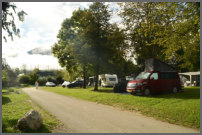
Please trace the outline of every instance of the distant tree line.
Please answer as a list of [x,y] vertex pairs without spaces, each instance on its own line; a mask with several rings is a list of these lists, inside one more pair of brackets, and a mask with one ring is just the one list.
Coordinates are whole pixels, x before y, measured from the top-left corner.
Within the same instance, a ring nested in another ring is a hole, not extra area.
[[38,81],[40,86],[45,86],[46,82],[53,82],[58,85],[62,84],[64,81],[65,80],[69,80],[68,76],[66,76],[66,72],[68,72],[63,70],[59,70],[43,71],[36,68],[33,70],[28,70],[25,68],[21,69],[17,68],[13,69],[7,63],[5,58],[3,58],[2,61],[2,87],[8,87],[19,86],[23,86],[34,85],[36,81]]

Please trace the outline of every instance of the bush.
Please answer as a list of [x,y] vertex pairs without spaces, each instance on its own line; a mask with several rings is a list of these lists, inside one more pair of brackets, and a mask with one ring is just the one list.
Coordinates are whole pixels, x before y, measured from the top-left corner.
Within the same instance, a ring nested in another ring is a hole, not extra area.
[[56,83],[56,79],[52,78],[54,77],[48,76],[46,80],[48,81],[46,82],[52,82]]
[[45,85],[47,81],[45,77],[40,77],[38,80],[39,85],[41,86],[45,86]]
[[30,84],[30,77],[28,75],[24,75],[19,78],[19,82],[23,84]]

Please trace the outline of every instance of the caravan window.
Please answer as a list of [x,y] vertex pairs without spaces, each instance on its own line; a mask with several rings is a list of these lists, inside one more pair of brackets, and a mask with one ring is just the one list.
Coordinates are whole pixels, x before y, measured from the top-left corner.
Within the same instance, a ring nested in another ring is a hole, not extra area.
[[109,81],[116,81],[116,78],[109,78]]

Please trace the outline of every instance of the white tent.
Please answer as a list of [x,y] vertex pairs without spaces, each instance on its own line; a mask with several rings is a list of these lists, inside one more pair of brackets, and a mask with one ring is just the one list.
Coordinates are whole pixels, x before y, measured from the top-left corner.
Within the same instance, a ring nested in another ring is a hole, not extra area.
[[[200,71],[197,72],[191,72],[179,73],[181,75],[185,76],[189,76],[190,77],[190,81],[186,81],[189,82],[192,87],[192,84],[194,84],[193,81],[193,76],[200,76]],[[199,81],[200,81],[200,80],[199,79]],[[196,83],[196,82],[195,81],[195,83]]]

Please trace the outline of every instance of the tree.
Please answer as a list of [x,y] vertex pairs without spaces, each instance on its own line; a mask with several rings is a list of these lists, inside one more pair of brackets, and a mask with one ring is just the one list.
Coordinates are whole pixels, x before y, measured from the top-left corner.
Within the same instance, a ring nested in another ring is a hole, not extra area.
[[3,87],[8,86],[10,86],[10,84],[16,82],[17,80],[17,75],[14,70],[11,69],[11,68],[6,61],[6,59],[4,58],[2,58],[2,83]]
[[33,84],[35,84],[36,81],[38,81],[39,77],[37,74],[37,72],[40,70],[36,68],[29,74],[30,79],[30,83]]
[[137,63],[143,66],[144,64],[144,60],[151,57],[157,58],[174,65],[177,69],[192,70],[200,70],[199,61],[200,45],[199,41],[200,33],[200,26],[199,22],[200,16],[200,4],[197,2],[182,2],[176,3],[164,2],[156,3],[152,2],[142,3],[138,2],[138,3],[132,2],[134,3],[121,3],[119,4],[122,10],[119,15],[123,18],[124,26],[125,24],[127,32],[126,34],[131,42],[131,46],[134,50],[134,52]]
[[56,83],[56,81],[53,77],[49,76],[46,78],[47,83],[48,82],[52,82]]
[[[164,61],[164,56],[162,52],[163,52],[164,48],[163,46],[159,46],[154,40],[159,38],[158,33],[160,33],[162,28],[166,23],[166,18],[162,12],[161,13],[162,7],[160,6],[164,5],[162,3],[154,2],[132,2],[128,3],[121,3],[119,4],[122,10],[119,14],[123,19],[123,23],[126,27],[126,37],[127,35],[129,42],[130,40],[130,45],[134,52],[133,53],[137,63],[141,69],[142,67],[143,69],[145,59],[153,57],[156,58],[163,59]],[[165,19],[161,19],[164,17]]]
[[8,83],[9,79],[7,70],[3,69],[2,72],[2,87],[4,87],[8,86]]
[[[17,29],[15,24],[14,20],[15,22],[14,14],[16,14],[16,8],[17,8],[13,3],[7,2],[2,2],[2,26],[3,30],[4,30],[8,33],[8,37],[10,37],[13,42],[13,34],[19,37],[20,37],[20,30],[18,27]],[[26,13],[22,10],[18,12],[17,13],[17,14],[19,21],[24,21],[24,16],[28,14]],[[3,37],[6,42],[7,40],[5,36],[4,35]],[[14,11],[14,13],[12,12],[13,11]],[[9,19],[10,18],[12,19]],[[11,10],[12,9],[12,11]]]
[[109,21],[111,15],[109,9],[108,11],[108,6],[103,3],[96,2],[91,5],[89,9],[82,9],[84,10],[79,9],[74,11],[72,17],[69,19],[65,19],[62,24],[62,27],[59,32],[57,37],[59,38],[58,42],[53,46],[52,50],[54,54],[59,60],[62,66],[66,66],[66,69],[70,72],[72,68],[74,72],[79,71],[83,74],[84,82],[84,89],[85,87],[86,81],[87,76],[92,75],[89,71],[94,72],[95,80],[95,86],[94,91],[98,90],[98,75],[102,73],[115,73],[113,69],[117,68],[118,66],[121,67],[120,62],[124,62],[125,49],[127,46],[124,41],[126,36],[123,34],[123,30],[120,30],[116,24],[110,24]]
[[19,82],[23,84],[30,84],[30,76],[28,75],[24,75],[19,77]]
[[83,15],[79,20],[78,22],[80,30],[81,35],[84,40],[83,43],[84,43],[83,46],[90,56],[91,57],[86,57],[87,61],[93,66],[93,68],[95,75],[95,86],[94,90],[97,91],[98,89],[98,76],[100,72],[101,65],[104,65],[107,59],[104,58],[106,58],[105,51],[107,48],[107,42],[108,30],[110,26],[109,20],[110,18],[110,14],[108,10],[108,7],[102,3],[98,2],[94,2],[89,8],[88,10],[84,10],[83,14],[81,15]]
[[[72,40],[76,37],[75,36],[73,29],[72,31],[73,23],[70,19],[65,19],[62,24],[62,26],[57,36],[58,40],[59,39],[57,43],[55,43],[51,49],[55,57],[57,57],[61,66],[66,68],[69,77],[68,78],[69,81],[73,81],[81,71],[80,65],[79,64],[75,58],[75,56],[73,54],[73,49],[71,43],[74,41]],[[67,73],[66,74],[67,76]]]
[[[198,2],[185,2],[181,3],[171,3],[172,7],[167,10],[171,12],[170,13],[174,14],[174,18],[170,24],[169,29],[168,29],[164,32],[165,36],[164,39],[159,39],[161,45],[166,47],[165,53],[167,58],[167,59],[171,59],[179,70],[186,71],[195,71],[200,70],[200,3]],[[162,43],[162,40],[166,40],[167,41]]]

